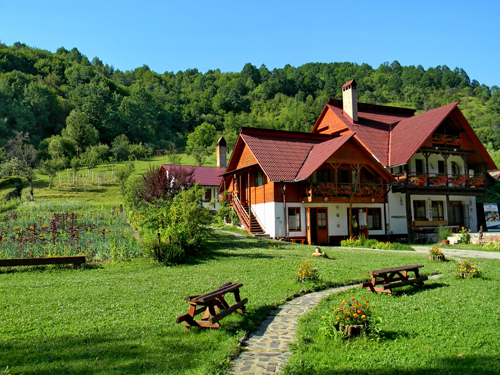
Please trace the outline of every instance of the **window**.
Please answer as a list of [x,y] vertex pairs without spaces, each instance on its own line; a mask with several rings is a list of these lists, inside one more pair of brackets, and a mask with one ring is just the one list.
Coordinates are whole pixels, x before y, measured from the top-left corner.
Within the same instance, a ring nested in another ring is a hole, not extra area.
[[432,214],[432,219],[435,220],[444,220],[444,214],[443,201],[433,201],[431,202]]
[[378,230],[382,229],[381,210],[381,208],[368,208],[366,209],[367,213],[367,219],[368,229],[377,230]]
[[417,220],[427,220],[426,207],[426,202],[422,200],[415,200],[414,202],[413,200],[414,210],[414,219]]
[[326,183],[330,182],[330,170],[326,169],[322,169],[320,173],[321,173],[321,182]]
[[340,173],[340,178],[339,182],[342,183],[349,183],[349,174],[347,170],[342,170],[341,168]]
[[443,174],[445,173],[445,164],[443,160],[439,160],[438,163],[438,173]]
[[452,174],[455,175],[459,175],[460,173],[460,169],[459,165],[455,162],[452,162],[451,164]]
[[211,199],[211,190],[213,189],[209,188],[206,188],[205,193],[205,201],[210,201]]
[[424,172],[423,169],[423,160],[421,159],[416,159],[415,162],[416,169],[416,173],[420,173],[420,174]]
[[289,231],[300,231],[301,229],[300,216],[300,208],[288,208],[288,221]]
[[263,173],[262,171],[258,171],[254,173],[255,181],[255,187],[262,186],[264,183]]
[[317,211],[317,222],[318,226],[317,229],[320,230],[325,230],[327,229],[327,225],[326,208],[318,208]]

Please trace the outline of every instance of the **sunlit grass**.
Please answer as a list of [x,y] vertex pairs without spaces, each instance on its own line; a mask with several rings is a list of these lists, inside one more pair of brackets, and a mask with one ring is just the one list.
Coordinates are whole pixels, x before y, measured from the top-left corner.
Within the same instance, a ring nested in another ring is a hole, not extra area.
[[[33,270],[26,268],[0,274],[2,324],[0,328],[0,368],[10,366],[13,373],[78,373],[82,374],[129,373],[207,374],[215,373],[228,364],[227,357],[238,347],[237,342],[246,331],[251,331],[276,306],[305,289],[363,281],[368,278],[364,271],[403,264],[425,263],[424,272],[441,272],[445,264],[427,262],[424,254],[369,251],[323,247],[330,259],[313,259],[314,247],[253,239],[236,239],[231,235],[217,234],[209,244],[210,252],[206,256],[177,267],[160,266],[143,259],[85,267],[80,270],[51,267]],[[189,304],[183,300],[184,296],[208,292],[227,281],[242,282],[241,297],[250,299],[244,316],[235,313],[223,319],[220,330],[188,330],[174,322],[176,317],[187,312]],[[308,260],[318,267],[321,280],[320,285],[296,283],[297,264]]]

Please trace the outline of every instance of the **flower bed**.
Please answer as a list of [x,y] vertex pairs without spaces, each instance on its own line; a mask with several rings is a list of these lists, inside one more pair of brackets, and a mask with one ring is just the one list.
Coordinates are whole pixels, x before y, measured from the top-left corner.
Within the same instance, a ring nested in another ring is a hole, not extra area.
[[15,211],[10,211],[0,216],[3,225],[0,231],[0,258],[26,258],[85,255],[87,259],[123,259],[141,255],[142,252],[127,222],[126,214],[117,208],[103,209],[87,204],[60,204],[53,203],[47,204],[31,203],[20,207]]

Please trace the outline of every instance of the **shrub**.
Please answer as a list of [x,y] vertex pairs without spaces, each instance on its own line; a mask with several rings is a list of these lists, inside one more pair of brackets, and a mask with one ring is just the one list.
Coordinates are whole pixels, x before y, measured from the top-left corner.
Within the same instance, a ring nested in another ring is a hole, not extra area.
[[366,240],[364,244],[365,247],[370,248],[377,243],[378,243],[378,241],[374,239],[369,239],[371,240]]
[[500,242],[488,242],[490,243],[486,243],[482,244],[481,248],[485,250],[496,251],[500,251]]
[[460,235],[460,243],[466,244],[469,243],[470,237],[470,229],[468,229],[462,226],[461,228]]
[[166,242],[152,239],[144,242],[144,251],[146,255],[150,258],[163,263],[168,264],[180,264],[186,262],[186,253],[179,244],[170,244]]

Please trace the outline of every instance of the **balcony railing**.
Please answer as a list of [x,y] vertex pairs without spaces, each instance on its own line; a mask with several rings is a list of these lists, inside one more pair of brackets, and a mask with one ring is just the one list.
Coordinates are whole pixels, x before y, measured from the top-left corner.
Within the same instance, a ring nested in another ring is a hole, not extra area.
[[304,197],[308,197],[310,202],[314,197],[329,198],[340,197],[363,198],[382,198],[386,192],[384,186],[380,184],[358,184],[336,183],[319,183],[310,188],[306,188],[304,191]]
[[461,142],[459,136],[443,135],[438,134],[434,134],[432,137],[432,143],[435,145],[441,145],[456,146],[454,147],[460,146]]
[[420,173],[404,173],[405,174],[394,175],[400,185],[404,185],[412,187],[481,187],[485,185],[485,181],[484,176],[478,175],[480,176],[458,175],[442,174],[430,173],[426,174]]

